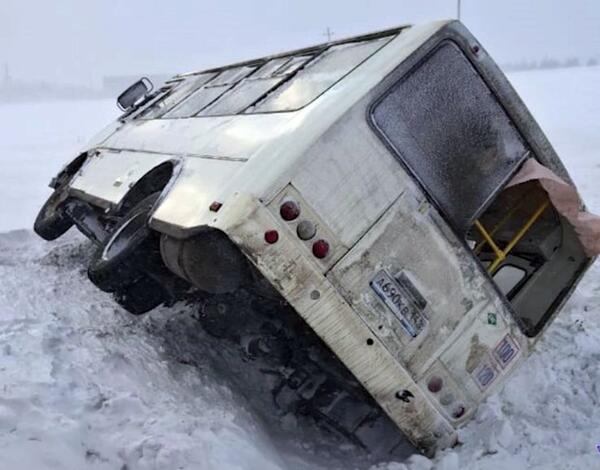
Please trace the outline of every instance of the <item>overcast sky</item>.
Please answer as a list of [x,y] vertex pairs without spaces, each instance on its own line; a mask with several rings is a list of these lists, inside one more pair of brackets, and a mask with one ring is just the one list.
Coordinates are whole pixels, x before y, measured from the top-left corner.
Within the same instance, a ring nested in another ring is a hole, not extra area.
[[[325,41],[324,31],[328,25],[337,38],[406,23],[417,23],[456,16],[456,0],[299,0],[293,1],[277,0],[161,0],[0,0],[0,65],[7,64],[13,77],[97,86],[105,74],[173,73],[199,69]],[[592,56],[600,58],[600,0],[463,0],[463,21],[480,40],[499,63],[533,59],[578,57],[585,60]]]

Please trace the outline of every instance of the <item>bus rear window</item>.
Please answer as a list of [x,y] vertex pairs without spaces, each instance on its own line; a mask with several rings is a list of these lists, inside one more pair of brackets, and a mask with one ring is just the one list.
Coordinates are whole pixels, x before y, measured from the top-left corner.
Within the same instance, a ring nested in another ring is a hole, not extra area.
[[441,210],[450,224],[463,238],[479,213],[488,205],[507,179],[513,174],[529,152],[516,128],[489,88],[456,44],[447,40],[426,59],[394,84],[374,106],[372,116],[375,127]]

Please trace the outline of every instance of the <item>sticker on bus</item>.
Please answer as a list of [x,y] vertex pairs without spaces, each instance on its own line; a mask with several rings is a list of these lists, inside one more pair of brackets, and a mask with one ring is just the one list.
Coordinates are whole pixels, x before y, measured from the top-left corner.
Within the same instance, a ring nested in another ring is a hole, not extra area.
[[498,362],[503,369],[507,367],[510,362],[518,355],[519,349],[515,340],[508,333],[498,344],[494,349],[494,357]]
[[483,391],[488,388],[491,383],[497,378],[498,372],[491,359],[486,354],[486,359],[473,371],[471,375],[481,390]]

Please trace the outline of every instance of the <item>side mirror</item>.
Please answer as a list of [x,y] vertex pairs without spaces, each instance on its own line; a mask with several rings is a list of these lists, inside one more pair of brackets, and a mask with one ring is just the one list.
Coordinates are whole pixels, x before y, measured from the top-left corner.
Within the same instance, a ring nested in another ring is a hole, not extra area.
[[152,82],[148,78],[144,77],[139,80],[130,86],[117,97],[117,106],[123,111],[130,109],[142,100],[153,88]]

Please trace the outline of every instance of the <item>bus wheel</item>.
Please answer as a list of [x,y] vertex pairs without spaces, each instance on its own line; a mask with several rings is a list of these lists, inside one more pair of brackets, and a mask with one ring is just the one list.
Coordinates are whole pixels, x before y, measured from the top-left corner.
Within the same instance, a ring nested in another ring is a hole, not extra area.
[[144,313],[164,302],[167,296],[165,291],[157,280],[166,270],[160,256],[160,241],[159,234],[151,230],[147,223],[150,212],[159,195],[155,193],[147,197],[131,209],[117,225],[112,233],[99,248],[94,255],[88,268],[88,276],[92,283],[105,292],[113,293],[116,301],[131,313],[136,314]]
[[34,229],[35,233],[45,240],[50,241],[57,239],[69,230],[73,225],[72,219],[67,215],[66,210],[68,195],[64,187],[58,187],[50,196],[40,210],[34,222]]

